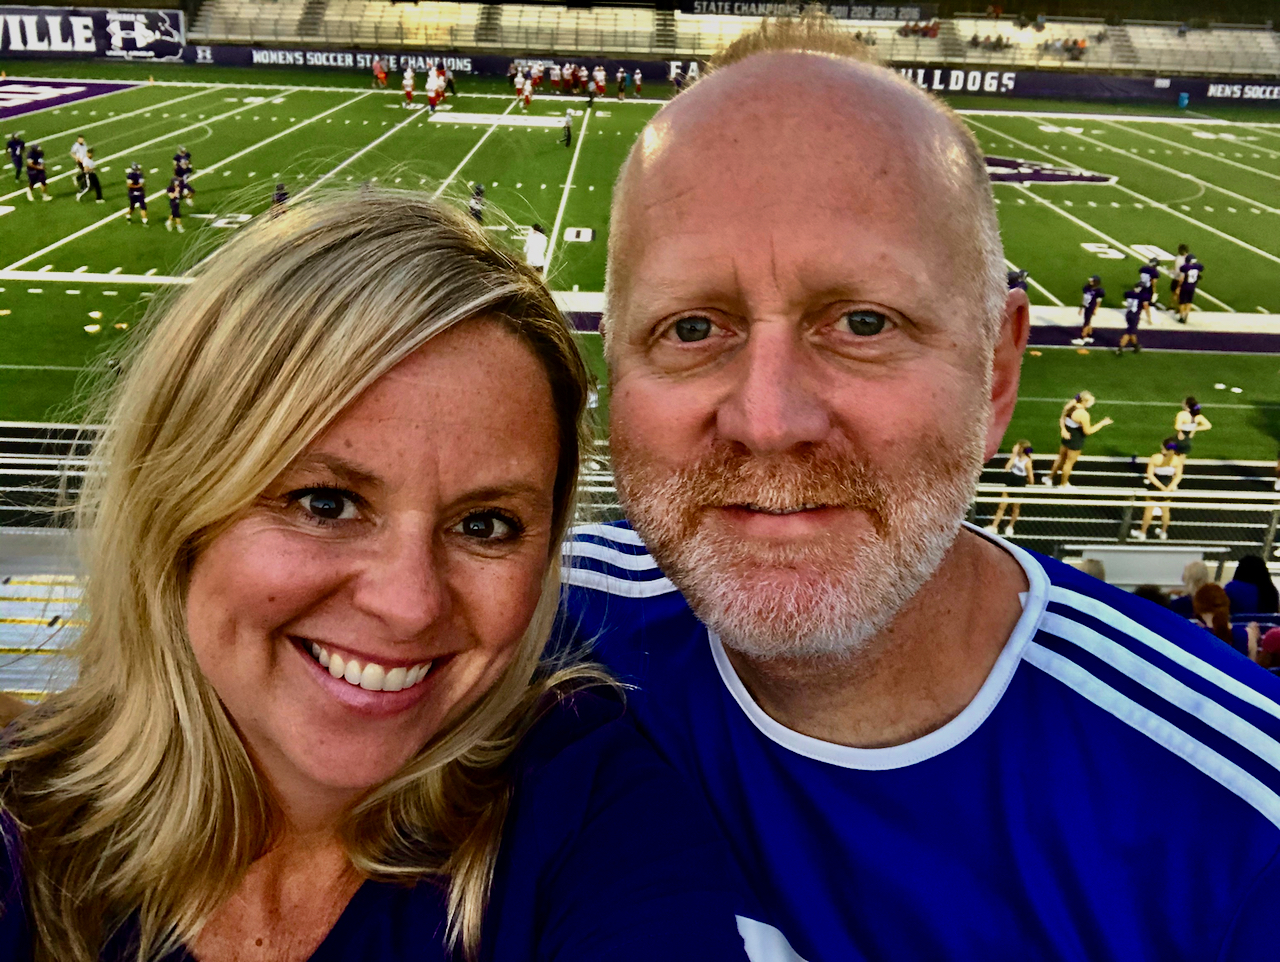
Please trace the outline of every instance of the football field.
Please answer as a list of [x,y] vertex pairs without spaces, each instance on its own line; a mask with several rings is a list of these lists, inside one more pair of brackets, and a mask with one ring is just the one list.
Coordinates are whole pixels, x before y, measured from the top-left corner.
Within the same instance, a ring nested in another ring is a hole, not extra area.
[[[170,67],[149,84],[145,66],[43,64],[47,77],[143,81],[136,86],[0,120],[0,129],[44,146],[52,201],[28,200],[21,182],[0,180],[0,421],[74,419],[76,390],[95,374],[95,358],[128,342],[147,308],[238,228],[267,209],[278,181],[297,199],[313,191],[368,183],[426,191],[462,204],[476,181],[484,183],[490,207],[486,225],[499,240],[517,245],[529,224],[540,223],[551,238],[549,279],[567,310],[587,314],[600,311],[611,187],[625,154],[668,90],[646,86],[647,101],[573,100],[574,143],[569,150],[559,141],[567,97],[539,96],[527,112],[515,105],[502,81],[460,80],[461,92],[436,114],[403,108],[399,91],[371,91],[361,75]],[[1178,244],[1187,243],[1207,269],[1196,301],[1213,325],[1280,334],[1280,116],[1275,111],[1182,113],[1139,107],[1017,103],[957,101],[1001,177],[995,188],[1009,265],[1030,270],[1032,304],[1063,319],[1075,307],[1084,278],[1100,273],[1113,309],[1148,256],[1170,262]],[[1026,358],[1021,402],[1010,434],[1031,438],[1040,451],[1054,448],[1056,414],[1067,396],[1088,387],[1117,423],[1090,443],[1091,454],[1147,455],[1159,444],[1183,395],[1197,394],[1216,428],[1196,444],[1201,458],[1274,459],[1280,434],[1280,360],[1268,354],[1216,353],[1209,337],[1203,351],[1148,351],[1136,357],[1041,346]],[[184,234],[165,231],[167,185],[179,143],[193,154],[195,204],[182,206]],[[106,201],[76,200],[69,146],[81,132],[95,151]],[[151,226],[125,223],[124,174],[137,161],[147,176]],[[583,334],[584,346],[600,371],[598,336]],[[31,65],[8,63],[9,75],[32,74]]]

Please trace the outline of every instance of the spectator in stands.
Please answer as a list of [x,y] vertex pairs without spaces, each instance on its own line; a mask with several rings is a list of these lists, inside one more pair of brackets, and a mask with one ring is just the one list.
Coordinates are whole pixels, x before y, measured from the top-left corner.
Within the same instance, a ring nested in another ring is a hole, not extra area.
[[1106,574],[1104,562],[1097,558],[1083,558],[1077,566],[1080,571],[1100,581],[1106,582]]
[[1215,583],[1210,583],[1198,588],[1192,597],[1193,611],[1196,620],[1200,621],[1209,631],[1229,646],[1234,646],[1230,623],[1231,609],[1229,599],[1223,587]]
[[976,49],[980,47],[982,42],[979,34],[975,31],[968,44],[970,48]]
[[[78,636],[79,680],[11,723],[0,746],[0,959],[301,959],[323,942],[319,957],[397,962],[475,958],[482,928],[496,958],[745,961],[711,820],[637,732],[603,673],[578,662],[540,663],[559,599],[560,538],[572,519],[589,379],[569,328],[541,280],[463,215],[411,193],[372,192],[296,205],[287,218],[259,220],[227,244],[136,348],[115,397],[81,507],[90,556],[86,598],[94,613]],[[503,911],[484,919],[488,899]]]
[[1274,672],[1280,672],[1280,627],[1273,627],[1263,634],[1257,622],[1251,622],[1247,625],[1248,653],[1249,658],[1261,666],[1270,669]]
[[1168,609],[1170,600],[1168,595],[1163,589],[1156,585],[1148,584],[1137,586],[1133,591],[1133,595]]
[[1189,29],[1187,24],[1184,22],[1178,25],[1176,33],[1179,38],[1186,38]]
[[1280,609],[1280,598],[1265,561],[1260,555],[1249,554],[1242,557],[1238,562],[1232,579],[1224,586],[1230,599],[1233,611],[1239,613],[1276,614]]
[[1189,619],[1194,617],[1193,597],[1198,590],[1212,581],[1207,567],[1203,561],[1194,560],[1185,564],[1182,576],[1183,591],[1171,598],[1169,606],[1172,611]]

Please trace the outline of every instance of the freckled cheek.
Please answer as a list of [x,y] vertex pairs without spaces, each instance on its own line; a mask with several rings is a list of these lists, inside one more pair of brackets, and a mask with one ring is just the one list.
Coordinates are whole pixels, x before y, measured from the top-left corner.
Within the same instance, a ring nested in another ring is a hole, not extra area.
[[544,567],[532,556],[527,564],[495,566],[498,570],[479,568],[468,573],[464,581],[454,580],[455,596],[465,608],[470,629],[478,643],[477,656],[502,667],[513,657],[537,606],[541,593]]
[[697,444],[705,431],[714,423],[720,396],[713,385],[695,378],[679,381],[651,378],[633,377],[616,382],[610,398],[611,421],[615,432],[625,432],[629,447],[639,448],[660,458],[680,459],[688,448]]

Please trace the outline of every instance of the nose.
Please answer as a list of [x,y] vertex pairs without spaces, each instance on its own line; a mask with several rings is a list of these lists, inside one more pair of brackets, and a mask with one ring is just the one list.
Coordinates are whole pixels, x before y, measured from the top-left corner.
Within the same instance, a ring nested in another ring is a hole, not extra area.
[[417,639],[448,614],[449,596],[444,569],[444,556],[434,544],[432,527],[424,519],[402,518],[389,521],[355,583],[354,603],[357,608],[381,622],[394,640],[407,641]]
[[734,379],[732,387],[719,406],[716,419],[717,432],[722,438],[737,442],[757,456],[780,453],[802,444],[819,442],[827,437],[831,426],[829,411],[804,346],[800,341],[793,325],[780,322],[759,322],[751,327],[746,344],[726,372]]

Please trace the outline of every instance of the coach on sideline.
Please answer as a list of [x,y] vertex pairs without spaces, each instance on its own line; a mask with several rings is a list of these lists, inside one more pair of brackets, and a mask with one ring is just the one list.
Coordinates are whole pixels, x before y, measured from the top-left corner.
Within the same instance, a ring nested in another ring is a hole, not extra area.
[[769,23],[731,45],[705,78],[662,109],[641,134],[614,191],[605,323],[605,351],[612,371],[611,440],[619,492],[632,525],[582,527],[568,553],[568,625],[598,642],[599,657],[638,687],[631,704],[647,735],[709,800],[752,889],[739,923],[755,962],[875,960],[1251,960],[1275,957],[1280,858],[1280,682],[1183,620],[1064,566],[961,524],[983,462],[996,451],[1013,411],[1029,320],[1025,293],[1005,290],[1005,262],[981,149],[953,112],[892,72],[862,60],[853,42],[818,17]]

